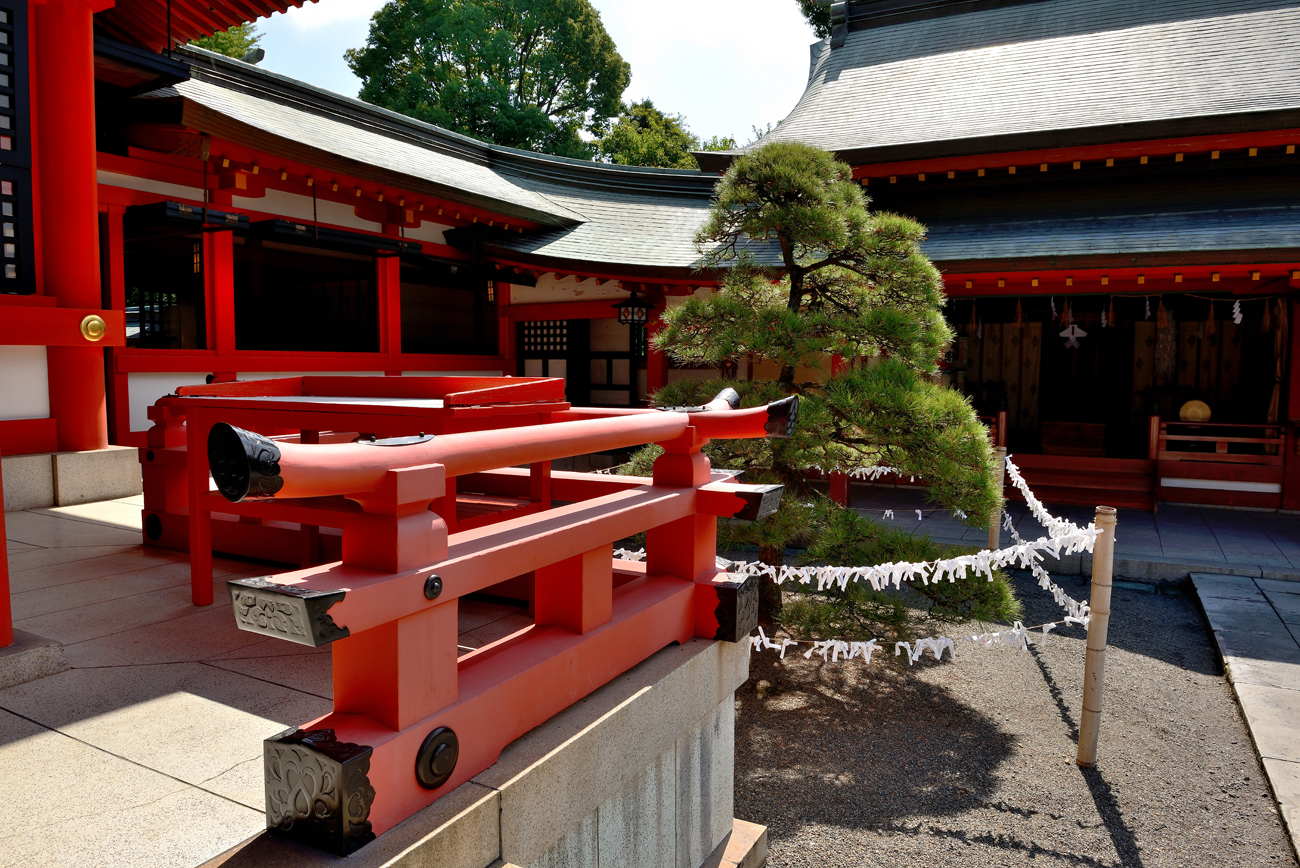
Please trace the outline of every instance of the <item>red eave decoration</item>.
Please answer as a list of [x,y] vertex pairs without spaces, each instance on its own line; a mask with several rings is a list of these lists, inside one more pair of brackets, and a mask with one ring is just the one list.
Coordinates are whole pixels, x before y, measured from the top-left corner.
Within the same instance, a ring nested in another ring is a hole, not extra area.
[[194,40],[271,14],[302,6],[306,0],[170,0],[171,20],[169,28],[167,0],[117,0],[116,4],[99,14],[98,20],[114,38],[158,52],[168,49],[169,33],[171,45],[182,45]]

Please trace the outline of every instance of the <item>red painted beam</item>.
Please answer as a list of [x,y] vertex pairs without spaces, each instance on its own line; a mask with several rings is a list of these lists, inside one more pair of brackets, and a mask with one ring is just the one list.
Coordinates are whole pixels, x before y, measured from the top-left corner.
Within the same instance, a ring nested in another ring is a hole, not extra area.
[[52,418],[20,420],[0,420],[0,454],[11,455],[53,452],[58,450],[57,439],[57,420]]
[[965,172],[1000,169],[1005,173],[1009,167],[1016,166],[1025,171],[1039,171],[1040,166],[1104,161],[1108,159],[1137,159],[1143,156],[1167,155],[1289,146],[1300,143],[1300,128],[1266,131],[1140,141],[1098,145],[984,154],[860,165],[853,168],[853,177],[874,179],[924,174],[940,179],[946,171]]
[[505,305],[499,308],[501,317],[514,321],[532,321],[616,318],[618,311],[612,306],[621,299],[611,299],[598,301],[521,304]]
[[[98,350],[105,346],[124,346],[126,341],[125,328],[125,312],[89,309],[7,306],[0,318],[0,345],[43,345],[53,347],[83,347]],[[102,318],[104,325],[103,336],[96,340],[87,337],[82,330],[82,322],[91,316]]]

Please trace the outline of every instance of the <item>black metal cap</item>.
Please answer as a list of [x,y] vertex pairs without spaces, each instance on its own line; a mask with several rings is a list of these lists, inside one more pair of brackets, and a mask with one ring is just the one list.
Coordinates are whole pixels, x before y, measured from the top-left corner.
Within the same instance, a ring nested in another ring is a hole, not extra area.
[[733,411],[740,409],[740,397],[736,390],[728,387],[719,392],[715,397],[711,403],[721,400],[725,401]]
[[280,450],[273,441],[259,434],[241,429],[225,423],[218,423],[211,428],[208,439],[208,457],[210,470],[220,492],[228,501],[237,503],[249,497],[255,498],[272,496],[283,487],[284,481],[280,476]]
[[797,424],[799,399],[797,394],[768,405],[768,418],[765,428],[768,438],[786,438],[792,435]]

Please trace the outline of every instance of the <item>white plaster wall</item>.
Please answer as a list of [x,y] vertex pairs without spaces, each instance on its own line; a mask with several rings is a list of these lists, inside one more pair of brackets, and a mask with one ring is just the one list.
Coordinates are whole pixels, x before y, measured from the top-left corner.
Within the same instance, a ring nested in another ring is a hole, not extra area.
[[203,194],[202,189],[150,179],[115,173],[103,170],[97,170],[98,183],[121,188],[153,193],[171,198],[202,200]]
[[420,227],[412,229],[408,228],[405,233],[406,239],[439,244],[446,244],[444,233],[450,226],[428,222],[423,222]]
[[14,420],[48,418],[50,414],[46,347],[40,346],[0,346],[0,420]]
[[546,274],[538,278],[536,288],[511,284],[511,304],[549,303],[575,301],[589,301],[606,299],[616,301],[628,298],[630,293],[623,288],[619,282],[609,281],[598,285],[595,279],[589,279],[579,282],[572,275],[558,281],[554,274]]
[[174,392],[179,387],[189,385],[203,385],[206,381],[206,373],[155,373],[133,372],[128,374],[128,397],[130,428],[133,432],[146,431],[153,425],[147,416],[147,409],[160,398]]
[[311,197],[268,188],[264,197],[256,198],[232,196],[232,207],[265,212],[290,219],[310,222],[312,218],[312,201]]

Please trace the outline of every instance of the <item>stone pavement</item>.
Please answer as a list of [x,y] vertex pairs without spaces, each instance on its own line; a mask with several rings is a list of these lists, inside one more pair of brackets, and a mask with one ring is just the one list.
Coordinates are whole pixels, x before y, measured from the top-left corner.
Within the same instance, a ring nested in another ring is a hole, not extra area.
[[1300,583],[1232,576],[1194,573],[1191,577],[1224,662],[1225,672],[1237,697],[1297,854],[1300,855]]
[[[234,576],[265,574],[269,568],[225,558],[215,558],[214,605],[199,609],[191,605],[186,555],[141,546],[140,497],[85,505],[5,514],[15,628],[62,643],[71,669],[0,691],[0,776],[16,795],[0,803],[0,866],[172,866],[193,868],[263,830],[262,739],[330,711],[332,686],[329,651],[269,639],[235,629],[224,582]],[[460,604],[460,645],[478,647],[532,622],[515,607],[466,600]]]
[[[1161,581],[1181,581],[1194,571],[1300,581],[1300,515],[1203,507],[1162,505],[1158,514],[1129,509],[1119,509],[1114,572],[1117,577]],[[988,534],[986,527],[970,528],[947,512],[924,502],[925,489],[855,484],[852,489],[852,506],[873,519],[903,529],[930,535],[937,542],[985,547]],[[1043,536],[1043,530],[1022,501],[1008,501],[1007,509],[1019,533],[1027,540]],[[1089,507],[1046,505],[1051,513],[1085,526],[1095,514]],[[1076,556],[1054,567],[1049,563],[1048,570],[1083,575],[1090,574],[1091,558]],[[1001,544],[1010,545],[1011,534],[1002,528]],[[893,519],[884,518],[885,509],[893,509]],[[922,510],[922,520],[917,519],[916,509]]]

